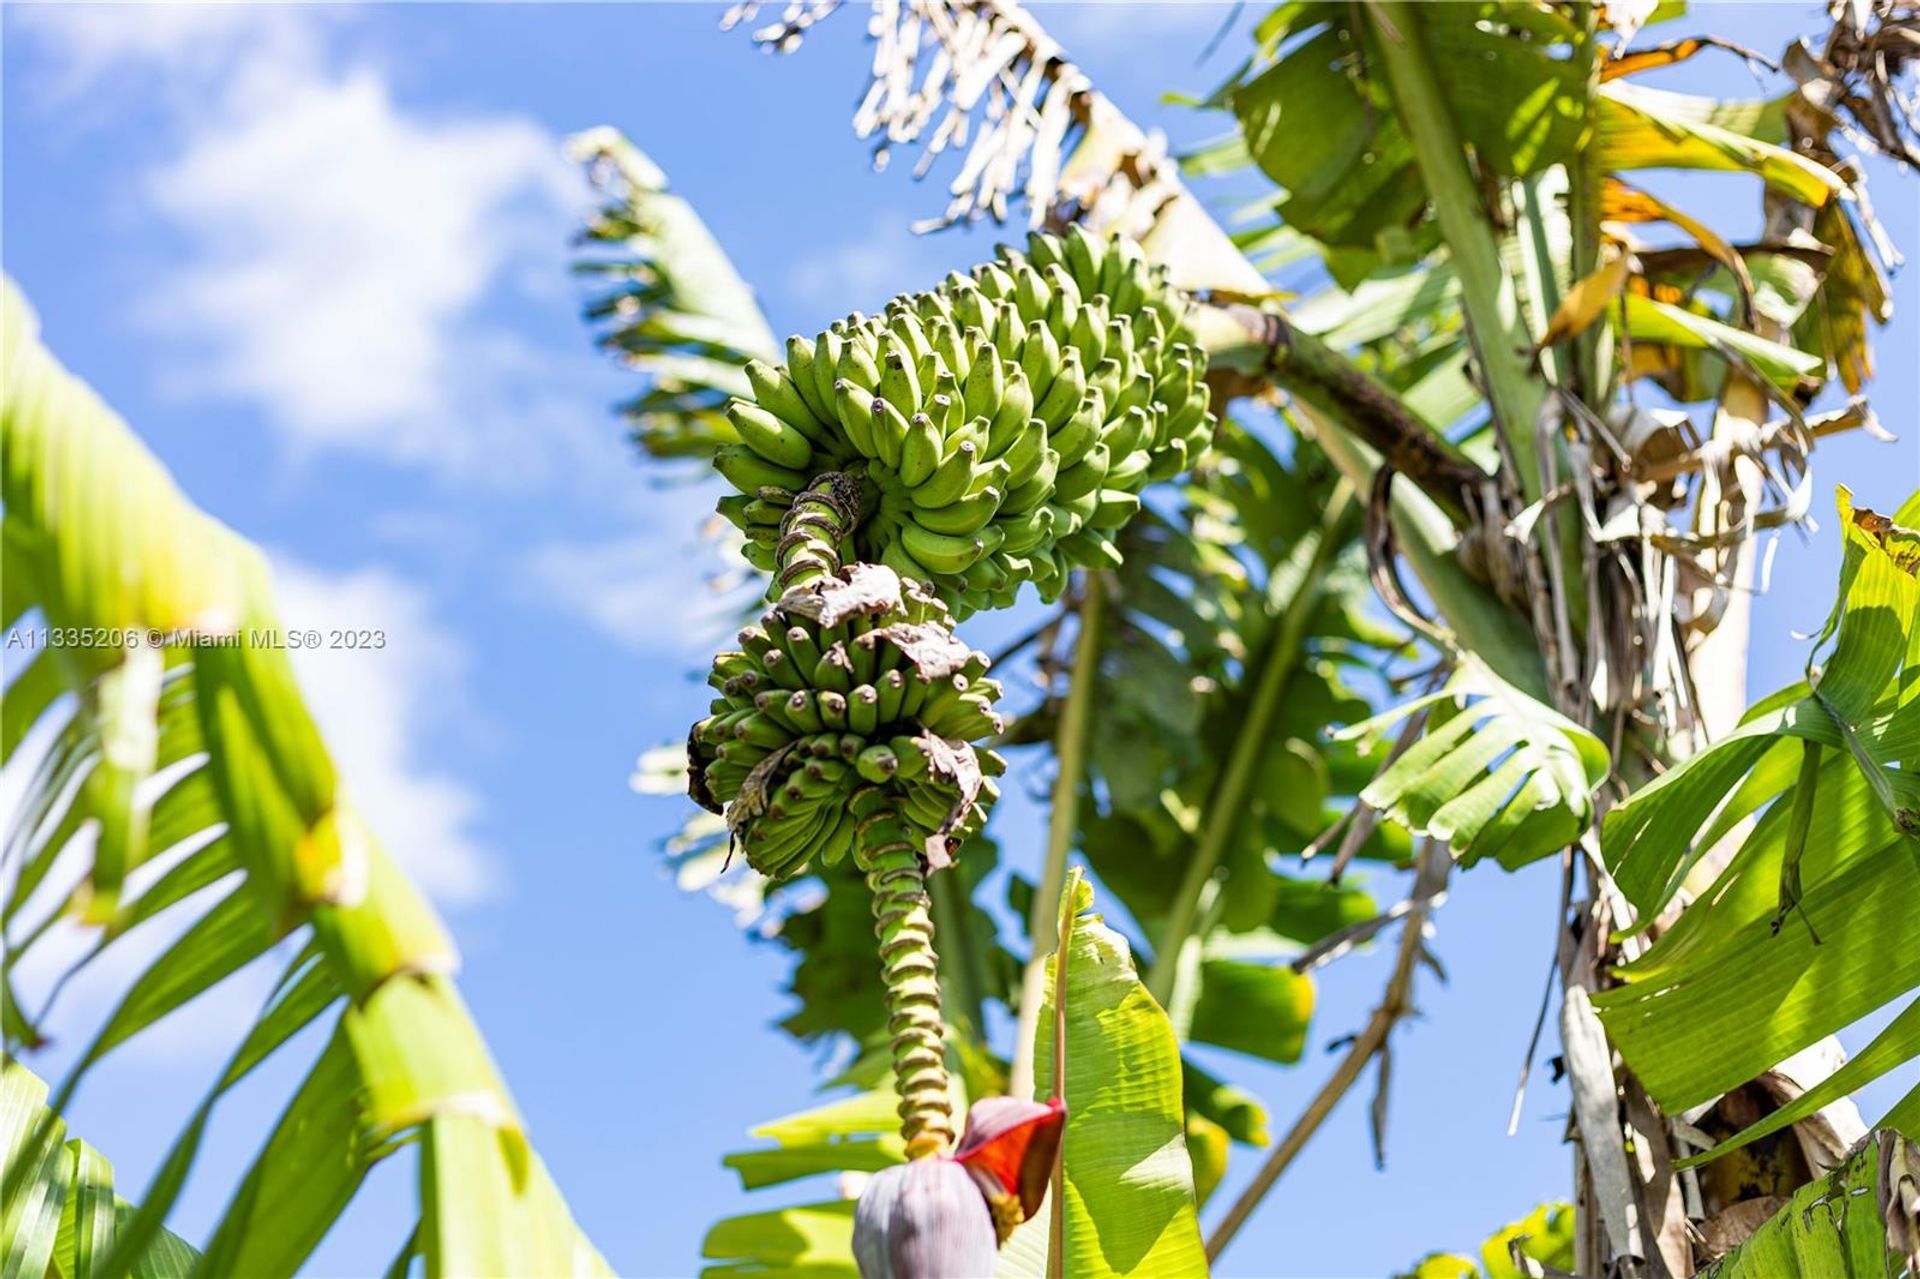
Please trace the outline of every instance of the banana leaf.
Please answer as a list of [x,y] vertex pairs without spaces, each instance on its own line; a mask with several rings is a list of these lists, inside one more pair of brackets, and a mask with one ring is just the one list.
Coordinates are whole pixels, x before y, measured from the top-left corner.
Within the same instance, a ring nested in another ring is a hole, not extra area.
[[[1197,1217],[1192,1167],[1186,1146],[1179,1049],[1171,1024],[1138,979],[1126,941],[1092,913],[1093,891],[1076,872],[1062,897],[1063,936],[1066,944],[1064,1069],[1068,1122],[1062,1148],[1061,1200],[1021,1227],[1003,1250],[998,1279],[1041,1279],[1046,1269],[1049,1212],[1060,1211],[1064,1279],[1107,1279],[1110,1275],[1176,1279],[1208,1273]],[[1049,991],[1035,1054],[1035,1077],[1042,1088],[1054,1075],[1055,1050],[1050,1032],[1059,991]]]
[[1920,1271],[1920,1151],[1903,1135],[1884,1130],[1874,1132],[1839,1168],[1800,1189],[1733,1252],[1699,1272],[1700,1279],[1768,1279],[1790,1275],[1811,1279],[1863,1275],[1893,1275]]
[[620,407],[641,450],[656,458],[710,458],[715,447],[738,439],[723,410],[731,397],[750,393],[743,368],[750,359],[780,361],[775,341],[750,288],[690,204],[672,193],[659,167],[615,129],[602,126],[569,139],[569,153],[582,164],[605,201],[580,232],[575,273],[602,286],[586,303],[585,315],[599,346],[648,379],[645,391]]
[[[192,505],[120,418],[43,346],[32,311],[8,281],[3,304],[5,397],[0,433],[9,614],[36,608],[48,627],[130,636],[127,643],[61,650],[52,675],[22,673],[26,695],[5,736],[16,749],[40,723],[53,745],[38,762],[12,758],[27,778],[5,837],[11,877],[4,913],[10,964],[63,923],[93,936],[77,968],[237,870],[238,885],[188,918],[159,958],[139,972],[52,1098],[49,1114],[7,1157],[4,1200],[12,1206],[59,1156],[58,1117],[94,1063],[293,936],[306,943],[212,1091],[189,1119],[140,1206],[120,1222],[107,1269],[124,1270],[151,1249],[190,1172],[212,1109],[221,1096],[305,1027],[331,1016],[333,1034],[220,1220],[201,1271],[292,1274],[331,1228],[369,1167],[416,1134],[422,1139],[418,1247],[432,1265],[604,1273],[528,1145],[521,1120],[449,978],[458,960],[444,927],[341,794],[332,760],[294,681],[261,552]],[[34,891],[62,853],[78,857],[83,879],[73,892],[40,908]],[[8,989],[4,1021],[9,1055],[41,1038]],[[130,872],[164,855],[171,863],[141,893],[129,896]],[[454,1167],[462,1180],[457,1203],[441,1201]]]
[[[1683,886],[1692,861],[1756,812],[1758,818],[1723,871],[1641,957],[1621,970],[1624,984],[1594,999],[1609,1036],[1658,1102],[1676,1112],[1711,1099],[1868,1013],[1920,990],[1920,953],[1912,944],[1912,902],[1920,896],[1920,797],[1913,768],[1920,759],[1920,594],[1906,524],[1920,515],[1920,495],[1890,519],[1853,508],[1843,489],[1839,504],[1845,542],[1839,600],[1809,664],[1809,681],[1760,702],[1738,730],[1629,797],[1609,814],[1602,831],[1602,853],[1628,899],[1648,920]],[[1693,1162],[1720,1157],[1920,1055],[1911,1007],[1841,1071],[1784,1110],[1720,1143]],[[1912,1129],[1920,1115],[1903,1103],[1881,1123]]]
[[1607,748],[1591,732],[1508,685],[1472,653],[1460,653],[1454,674],[1440,690],[1405,702],[1336,736],[1373,737],[1425,709],[1429,717],[1419,739],[1362,791],[1361,800],[1412,831],[1448,841],[1456,858],[1467,866],[1488,855],[1512,870],[1569,845],[1589,826],[1593,810],[1591,792],[1609,773]]
[[[115,1193],[113,1170],[109,1161],[84,1140],[74,1137],[49,1145],[33,1176],[7,1199],[0,1216],[0,1273],[50,1279],[92,1279],[112,1273],[106,1268],[122,1230],[135,1209]],[[45,1109],[48,1086],[17,1060],[0,1064],[0,1148],[5,1150],[8,1167],[27,1148],[41,1124],[51,1122],[59,1131],[65,1127]],[[126,1261],[133,1279],[186,1279],[200,1262],[199,1254],[177,1236],[160,1229]]]

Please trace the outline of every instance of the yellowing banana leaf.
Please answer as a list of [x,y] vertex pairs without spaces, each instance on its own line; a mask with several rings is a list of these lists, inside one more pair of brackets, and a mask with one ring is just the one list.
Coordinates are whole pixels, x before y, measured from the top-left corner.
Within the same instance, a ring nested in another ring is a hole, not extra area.
[[[0,1273],[34,1279],[88,1279],[120,1272],[128,1267],[106,1268],[123,1224],[135,1209],[115,1193],[112,1166],[98,1151],[77,1137],[48,1144],[34,1176],[8,1196],[0,1212]],[[32,1140],[36,1129],[50,1117],[45,1108],[47,1085],[16,1059],[0,1063],[0,1145],[9,1168]],[[185,1279],[194,1269],[199,1256],[177,1236],[163,1230],[146,1242],[129,1262],[133,1279]]]
[[1544,348],[1579,334],[1603,314],[1625,286],[1631,264],[1630,256],[1622,252],[1575,283],[1554,310],[1535,347]]
[[[1111,1275],[1176,1279],[1208,1273],[1198,1224],[1192,1168],[1186,1145],[1179,1048],[1173,1029],[1138,977],[1126,941],[1092,913],[1093,891],[1075,871],[1062,898],[1063,934],[1066,938],[1064,1095],[1070,1112],[1062,1148],[1062,1198],[1018,1230],[1003,1252],[999,1279],[1039,1279],[1045,1272],[1049,1213],[1061,1211],[1064,1279],[1104,1279]],[[1055,1049],[1050,1036],[1056,993],[1051,991],[1040,1019],[1034,1073],[1042,1090],[1054,1076]]]
[[1833,249],[1833,257],[1810,306],[1803,326],[1796,326],[1797,336],[1803,327],[1809,334],[1798,338],[1801,344],[1825,354],[1849,393],[1858,395],[1874,372],[1867,323],[1885,325],[1893,313],[1888,283],[1879,261],[1864,246],[1846,204],[1834,201],[1816,213],[1813,230],[1817,240]]
[[1457,860],[1469,865],[1489,855],[1511,870],[1567,846],[1587,828],[1592,814],[1591,790],[1608,774],[1608,751],[1594,734],[1504,682],[1471,651],[1459,654],[1455,671],[1443,688],[1395,707],[1335,736],[1377,738],[1415,713],[1426,711],[1429,718],[1419,739],[1361,792],[1362,801],[1414,832],[1448,841]]
[[1751,308],[1753,284],[1744,259],[1723,236],[1707,224],[1649,193],[1633,187],[1617,179],[1609,178],[1602,187],[1602,220],[1634,222],[1666,221],[1686,232],[1708,255],[1727,269],[1739,288],[1743,306]]
[[1598,164],[1608,172],[1653,168],[1679,168],[1748,172],[1803,203],[1817,207],[1845,192],[1845,182],[1830,169],[1785,147],[1753,136],[1775,118],[1769,104],[1722,103],[1614,81],[1600,87],[1595,150]]
[[1777,343],[1672,304],[1629,291],[1624,300],[1624,325],[1627,336],[1636,344],[1654,344],[1688,350],[1731,351],[1744,358],[1772,382],[1791,389],[1802,379],[1817,376],[1825,365],[1821,357]]
[[1896,1132],[1877,1130],[1843,1165],[1827,1175],[1801,1188],[1732,1253],[1699,1272],[1699,1279],[1776,1279],[1781,1276],[1827,1277],[1910,1274],[1920,1270],[1920,1150]]

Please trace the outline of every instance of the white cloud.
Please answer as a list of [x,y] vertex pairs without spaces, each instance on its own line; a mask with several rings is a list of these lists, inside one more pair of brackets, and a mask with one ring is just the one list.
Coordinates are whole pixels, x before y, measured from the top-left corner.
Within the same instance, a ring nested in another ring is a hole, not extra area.
[[795,298],[839,315],[856,308],[873,309],[876,300],[923,285],[924,264],[914,250],[911,228],[915,215],[887,210],[873,216],[864,234],[821,249],[807,251],[788,272],[788,286]]
[[[741,613],[739,592],[727,589],[741,578],[724,570],[725,559],[716,546],[692,535],[698,519],[694,514],[674,529],[597,542],[553,542],[532,549],[521,559],[520,575],[526,595],[577,616],[632,652],[689,663],[701,658],[737,627]],[[689,562],[709,565],[716,571],[707,588],[690,587]]]
[[65,110],[129,75],[148,75],[162,91],[185,87],[181,81],[214,71],[243,48],[281,58],[310,48],[314,22],[332,18],[336,11],[287,6],[232,3],[63,3],[12,6],[7,18],[33,37],[47,54],[38,87]]
[[499,887],[494,860],[472,831],[482,809],[481,796],[458,779],[425,763],[433,738],[453,727],[464,699],[465,652],[433,618],[426,598],[416,587],[381,569],[330,576],[276,555],[273,569],[282,625],[289,629],[342,630],[379,632],[384,648],[299,650],[291,654],[304,699],[318,723],[348,793],[382,843],[427,894],[450,908],[484,900]]
[[503,362],[482,348],[504,341],[500,333],[463,331],[472,307],[528,252],[554,260],[565,231],[568,174],[551,137],[524,119],[500,118],[431,122],[398,109],[383,78],[364,66],[335,79],[295,63],[242,77],[231,114],[195,132],[187,150],[152,177],[154,203],[195,243],[190,259],[157,290],[168,324],[187,323],[210,340],[206,387],[259,404],[296,441],[469,469],[491,441],[461,410],[473,402],[466,388],[491,385]]
[[604,431],[601,398],[567,385],[588,362],[584,338],[558,356],[533,348],[495,308],[548,308],[566,315],[564,249],[584,192],[552,133],[522,114],[427,114],[400,101],[379,64],[337,56],[325,34],[339,22],[325,6],[112,6],[30,21],[26,28],[47,49],[57,82],[150,114],[157,100],[180,145],[129,187],[185,244],[152,279],[141,315],[174,351],[173,390],[252,405],[298,454],[335,449],[454,474],[520,481],[542,473],[534,464]]

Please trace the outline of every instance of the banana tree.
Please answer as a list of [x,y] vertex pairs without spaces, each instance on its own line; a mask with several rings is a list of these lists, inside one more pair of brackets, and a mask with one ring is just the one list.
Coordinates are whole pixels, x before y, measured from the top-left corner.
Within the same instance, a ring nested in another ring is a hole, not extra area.
[[[874,78],[854,124],[887,148],[965,149],[944,222],[1005,215],[1023,197],[1035,222],[1088,225],[1136,239],[1203,303],[1192,324],[1211,357],[1216,399],[1276,399],[1361,503],[1361,549],[1382,602],[1442,660],[1444,679],[1358,734],[1378,771],[1352,784],[1351,830],[1398,827],[1509,866],[1558,854],[1564,867],[1563,1029],[1579,1115],[1581,1273],[1641,1263],[1685,1274],[1697,1264],[1674,1162],[1687,1119],[1661,1111],[1659,1087],[1615,1066],[1594,1011],[1639,946],[1612,934],[1667,925],[1650,893],[1621,895],[1599,826],[1627,790],[1690,756],[1737,717],[1745,602],[1760,539],[1810,513],[1809,452],[1826,433],[1878,427],[1863,401],[1812,411],[1827,384],[1857,395],[1870,371],[1868,326],[1886,319],[1885,236],[1872,220],[1848,141],[1910,155],[1911,119],[1898,81],[1911,59],[1911,7],[1883,2],[1844,10],[1817,53],[1809,40],[1786,51],[1793,85],[1777,99],[1735,103],[1641,88],[1634,77],[1724,50],[1772,65],[1718,36],[1647,43],[1644,12],[1616,6],[1282,4],[1256,25],[1254,55],[1206,105],[1233,113],[1238,137],[1194,162],[1205,172],[1250,163],[1275,182],[1274,222],[1231,237],[1209,218],[1163,150],[1092,86],[1033,17],[1014,4],[920,2],[876,7]],[[1034,920],[1043,921],[1068,855],[1100,819],[1112,782],[1085,758],[1103,632],[1116,590],[1103,572],[1075,587],[1077,681],[1054,713],[1060,780]],[[1180,1018],[1182,956],[1212,917],[1242,819],[1218,798],[1248,795],[1253,753],[1230,751],[1191,822],[1177,881],[1154,930],[1155,988]],[[1763,236],[1743,244],[1653,191],[1659,169],[1748,175],[1767,223]],[[1372,1054],[1384,1056],[1398,1000],[1391,989],[1382,1030],[1362,1038],[1211,1241],[1218,1252]],[[1282,307],[1255,263],[1315,254],[1331,286],[1299,306]],[[793,9],[754,37],[783,52],[799,44],[833,5]],[[1043,964],[1036,944],[1014,1053],[1017,1084]],[[1687,856],[1716,871],[1725,855],[1697,825]],[[1640,238],[1649,223],[1685,237],[1678,249]],[[1282,676],[1309,632],[1294,614]],[[1443,67],[1483,71],[1447,90]]]

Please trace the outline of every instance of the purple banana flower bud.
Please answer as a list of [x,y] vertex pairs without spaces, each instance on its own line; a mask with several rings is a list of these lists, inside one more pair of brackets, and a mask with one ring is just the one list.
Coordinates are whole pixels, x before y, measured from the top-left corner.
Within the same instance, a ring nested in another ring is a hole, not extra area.
[[967,1169],[946,1156],[930,1156],[887,1168],[873,1176],[857,1204],[854,1231],[854,1253],[862,1279],[985,1279],[993,1273],[997,1244],[993,1215],[978,1185]]
[[1067,1111],[1063,1100],[1042,1103],[997,1097],[980,1100],[971,1108],[965,1133],[954,1154],[919,1158],[875,1174],[860,1198],[855,1215],[854,1252],[862,1279],[984,1279],[993,1272],[996,1248],[1040,1208],[1061,1143]]

